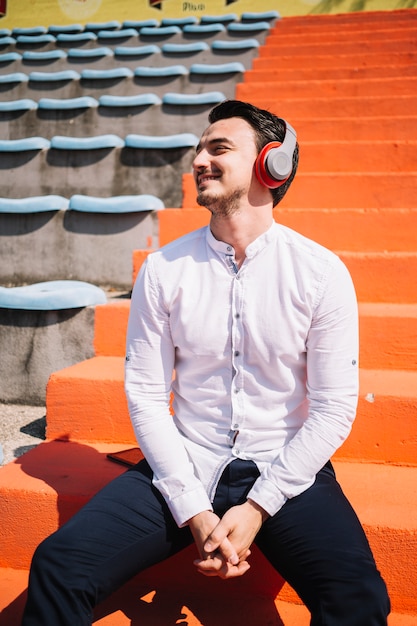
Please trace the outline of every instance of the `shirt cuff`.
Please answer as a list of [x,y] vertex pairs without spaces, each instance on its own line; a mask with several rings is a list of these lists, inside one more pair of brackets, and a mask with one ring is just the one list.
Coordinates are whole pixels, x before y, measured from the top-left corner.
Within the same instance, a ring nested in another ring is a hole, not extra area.
[[159,489],[164,497],[166,502],[175,521],[179,527],[183,527],[187,525],[188,520],[202,511],[213,510],[212,505],[203,486],[200,486],[190,491],[181,494],[172,498],[167,497],[164,493],[164,489],[158,484],[161,481],[154,480],[155,487]]

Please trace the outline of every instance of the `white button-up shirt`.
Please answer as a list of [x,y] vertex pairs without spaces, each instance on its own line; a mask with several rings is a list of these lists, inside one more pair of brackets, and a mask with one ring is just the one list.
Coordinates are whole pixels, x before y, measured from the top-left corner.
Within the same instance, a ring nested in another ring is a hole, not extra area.
[[208,226],[193,232],[149,255],[134,285],[127,338],[125,386],[130,414],[139,444],[154,472],[154,483],[164,496],[178,525],[183,525],[194,515],[211,507],[218,481],[225,467],[235,458],[254,460],[261,472],[248,496],[273,516],[285,502],[311,486],[317,473],[348,435],[356,412],[358,385],[358,321],[356,297],[350,276],[345,266],[335,254],[295,232],[274,222],[270,229],[247,246],[245,259],[239,270],[235,264],[233,247],[215,239]]

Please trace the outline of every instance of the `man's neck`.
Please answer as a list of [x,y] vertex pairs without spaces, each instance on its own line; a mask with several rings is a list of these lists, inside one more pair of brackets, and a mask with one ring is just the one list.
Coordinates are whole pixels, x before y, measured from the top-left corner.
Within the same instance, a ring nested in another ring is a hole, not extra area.
[[235,252],[235,260],[239,268],[245,259],[247,247],[256,239],[270,228],[273,221],[273,217],[270,208],[256,209],[251,207],[248,211],[241,211],[227,217],[212,215],[210,222],[210,228],[212,233],[215,238],[232,246]]

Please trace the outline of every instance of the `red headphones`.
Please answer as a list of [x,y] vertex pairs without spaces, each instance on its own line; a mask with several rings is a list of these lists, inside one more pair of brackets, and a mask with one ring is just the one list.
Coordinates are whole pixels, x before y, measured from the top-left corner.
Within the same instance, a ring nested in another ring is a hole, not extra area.
[[255,173],[259,182],[270,189],[278,188],[286,182],[290,176],[292,171],[292,160],[294,151],[296,146],[297,136],[293,127],[288,122],[284,121],[286,128],[285,136],[283,142],[275,141],[267,143],[260,152],[255,163]]

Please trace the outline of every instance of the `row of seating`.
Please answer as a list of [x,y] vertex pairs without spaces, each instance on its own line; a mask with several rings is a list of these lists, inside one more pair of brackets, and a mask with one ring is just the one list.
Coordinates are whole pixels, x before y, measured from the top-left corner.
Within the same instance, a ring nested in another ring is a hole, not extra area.
[[138,78],[160,78],[171,77],[181,75],[185,76],[193,74],[212,75],[218,75],[242,73],[246,70],[241,62],[230,62],[232,63],[214,64],[203,64],[199,63],[192,64],[190,68],[180,64],[159,67],[147,66],[139,66],[133,70],[127,67],[114,68],[105,70],[93,69],[84,69],[80,72],[73,70],[67,70],[55,72],[43,72],[35,71],[28,74],[18,72],[0,75],[0,85],[31,82],[40,83],[47,83],[68,82],[73,80],[100,81],[137,77]]
[[245,36],[249,33],[266,33],[271,27],[268,21],[259,21],[250,23],[232,22],[228,24],[216,23],[204,25],[196,24],[188,24],[182,27],[174,25],[169,26],[133,28],[126,28],[118,30],[101,30],[96,33],[89,31],[85,31],[78,33],[59,33],[55,35],[48,33],[36,35],[21,34],[16,36],[6,35],[0,38],[0,46],[18,46],[54,44],[56,43],[64,45],[100,41],[113,41],[128,40],[132,38],[147,39],[165,39],[177,36],[190,37],[204,37],[222,34],[234,36]]
[[93,62],[105,58],[111,58],[123,60],[148,58],[160,54],[168,56],[192,56],[200,52],[227,53],[236,55],[249,50],[256,51],[260,44],[256,38],[247,38],[239,40],[214,40],[209,44],[204,41],[181,43],[167,43],[160,45],[153,44],[136,46],[117,46],[113,48],[106,46],[98,46],[86,48],[71,48],[66,51],[59,48],[38,51],[28,50],[22,52],[12,51],[0,53],[0,65],[7,65],[15,62],[30,63],[51,63],[56,61],[65,60],[72,62]]
[[0,198],[0,214],[11,213],[19,214],[40,213],[55,211],[71,210],[86,213],[92,213],[119,214],[163,210],[165,207],[161,199],[153,195],[148,194],[132,195],[127,195],[111,197],[96,197],[79,194],[75,194],[69,198],[57,195],[34,196],[22,198]]
[[89,22],[84,25],[78,24],[41,26],[41,25],[30,27],[16,27],[12,29],[0,29],[0,36],[9,36],[30,35],[34,36],[48,33],[56,35],[62,33],[78,33],[86,31],[100,31],[104,30],[113,31],[130,28],[139,29],[146,27],[156,27],[177,26],[182,27],[188,25],[206,25],[217,23],[227,24],[233,22],[249,23],[254,21],[267,20],[274,20],[280,17],[279,13],[274,10],[259,12],[244,12],[240,15],[233,13],[221,15],[204,15],[199,18],[194,16],[190,16],[175,18],[171,18],[136,20],[126,20],[122,22],[115,20],[111,20],[107,22]]

